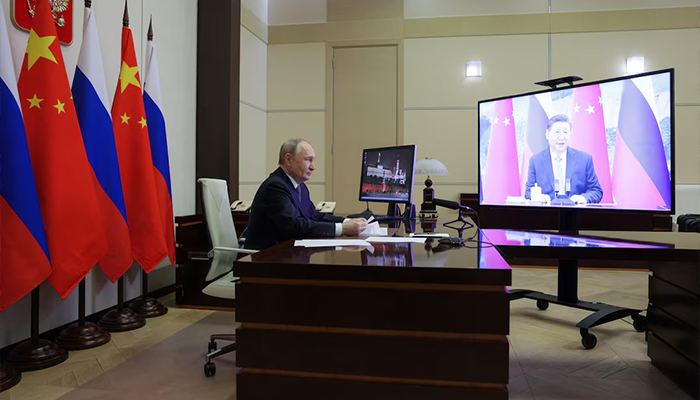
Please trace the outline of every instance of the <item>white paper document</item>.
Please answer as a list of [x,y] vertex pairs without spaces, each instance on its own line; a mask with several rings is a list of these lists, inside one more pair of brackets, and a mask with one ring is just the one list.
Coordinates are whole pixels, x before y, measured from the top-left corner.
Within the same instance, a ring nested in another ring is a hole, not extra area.
[[332,247],[355,246],[362,246],[366,247],[372,245],[366,241],[362,239],[307,239],[303,240],[295,240],[295,247]]
[[378,223],[379,222],[374,221],[376,222],[368,223],[367,227],[364,231],[360,233],[360,236],[382,236],[382,235],[386,236],[388,233],[388,228],[386,227],[380,227]]
[[366,239],[367,242],[376,243],[424,243],[427,238],[405,237],[370,237]]

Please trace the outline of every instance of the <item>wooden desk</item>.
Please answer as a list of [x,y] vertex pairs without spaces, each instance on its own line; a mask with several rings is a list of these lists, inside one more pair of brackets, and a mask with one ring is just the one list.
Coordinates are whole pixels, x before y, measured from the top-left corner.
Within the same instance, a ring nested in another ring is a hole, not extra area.
[[331,248],[311,249],[296,247],[287,242],[234,262],[235,275],[241,277],[237,292],[237,319],[241,324],[237,332],[237,396],[238,400],[302,398],[306,400],[437,399],[507,399],[509,348],[509,304],[505,286],[511,284],[511,269],[495,249],[432,247],[437,244],[375,244],[373,252]]
[[[654,364],[689,394],[695,398],[700,397],[699,376],[700,344],[700,234],[671,232],[641,232],[581,231],[579,235],[561,235],[554,233],[529,231],[486,229],[483,234],[501,249],[512,264],[521,259],[531,257],[565,260],[579,260],[598,261],[601,266],[647,268],[653,273],[649,278],[649,302],[645,323],[647,330],[648,354]],[[600,303],[591,303],[579,301],[576,296],[576,270],[569,272],[569,282],[563,277],[560,265],[558,297],[534,292],[526,296],[538,300],[538,308],[543,301],[594,310],[585,306],[592,304],[600,310],[610,307]],[[586,329],[596,325],[589,323],[594,314],[579,322],[577,326]],[[623,316],[618,309],[616,318]],[[585,304],[578,307],[574,303]]]

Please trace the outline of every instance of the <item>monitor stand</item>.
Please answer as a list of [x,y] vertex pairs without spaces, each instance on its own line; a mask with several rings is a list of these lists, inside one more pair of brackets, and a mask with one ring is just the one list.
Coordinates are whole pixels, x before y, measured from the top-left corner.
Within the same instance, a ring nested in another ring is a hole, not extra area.
[[[528,289],[516,289],[510,291],[510,301],[525,298],[536,300],[537,309],[546,310],[550,303],[594,312],[579,322],[576,326],[580,329],[583,348],[592,349],[598,344],[596,336],[588,332],[590,328],[625,317],[631,316],[633,320],[633,326],[638,332],[647,331],[645,317],[639,314],[644,310],[631,309],[597,302],[583,301],[579,300],[577,292],[578,284],[578,259],[558,259],[557,295],[552,295]],[[579,210],[573,210],[561,209],[559,213],[559,235],[579,236]]]
[[[386,215],[375,215],[371,210],[367,201],[367,206],[366,210],[360,213],[348,215],[348,218],[362,218],[369,219],[370,216],[374,216],[378,220],[382,221],[401,220],[406,218],[405,213],[401,213],[400,204],[402,203],[392,202],[388,203]],[[412,211],[415,217],[415,209],[411,203],[410,208],[407,205],[407,210]]]

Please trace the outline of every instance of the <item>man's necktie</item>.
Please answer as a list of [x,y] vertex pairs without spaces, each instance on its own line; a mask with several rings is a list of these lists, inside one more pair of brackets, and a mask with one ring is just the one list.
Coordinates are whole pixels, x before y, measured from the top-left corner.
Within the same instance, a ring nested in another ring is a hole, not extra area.
[[301,186],[299,186],[301,185],[297,186],[296,190],[297,190],[299,202],[301,203]]
[[555,174],[555,180],[559,182],[555,188],[556,191],[560,191],[558,192],[563,194],[565,185],[564,180],[564,175],[562,165],[562,159],[559,155],[555,159],[556,163],[556,167],[554,172]]

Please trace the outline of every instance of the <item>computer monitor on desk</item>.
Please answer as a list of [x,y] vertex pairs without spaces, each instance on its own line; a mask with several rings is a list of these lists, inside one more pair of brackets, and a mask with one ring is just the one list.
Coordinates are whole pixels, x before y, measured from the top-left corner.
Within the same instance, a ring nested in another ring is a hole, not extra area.
[[[400,217],[401,213],[398,209],[398,204],[403,203],[410,208],[412,201],[412,194],[416,153],[416,145],[404,145],[388,147],[367,149],[363,150],[359,195],[359,200],[369,202],[381,202],[388,203],[387,217]],[[368,209],[352,216],[368,217],[374,214]]]

